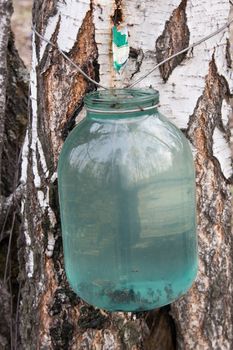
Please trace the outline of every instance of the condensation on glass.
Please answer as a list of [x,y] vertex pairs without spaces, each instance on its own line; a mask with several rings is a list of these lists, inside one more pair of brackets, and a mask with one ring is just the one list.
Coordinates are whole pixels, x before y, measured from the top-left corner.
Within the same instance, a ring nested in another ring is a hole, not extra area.
[[191,286],[197,272],[197,247],[195,201],[195,180],[193,160],[189,144],[182,132],[157,111],[159,96],[158,92],[152,89],[117,89],[108,91],[98,91],[88,94],[85,98],[87,116],[69,135],[61,152],[58,171],[59,193],[66,274],[72,288],[82,299],[98,307],[113,311],[139,311],[153,309],[170,303],[185,293]]

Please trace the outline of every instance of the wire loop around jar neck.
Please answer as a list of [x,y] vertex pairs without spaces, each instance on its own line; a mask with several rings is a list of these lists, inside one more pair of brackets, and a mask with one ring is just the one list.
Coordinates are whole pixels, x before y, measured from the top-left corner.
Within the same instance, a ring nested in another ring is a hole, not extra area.
[[155,104],[157,105],[154,105],[146,107],[142,107],[138,106],[138,108],[133,109],[129,109],[121,110],[123,109],[117,110],[108,110],[94,109],[86,106],[86,110],[89,112],[97,114],[99,113],[102,114],[102,113],[107,114],[125,114],[129,113],[138,112],[148,111],[154,109],[156,109],[159,105],[160,104]]
[[145,113],[149,114],[153,113],[156,109],[159,103],[159,91],[152,89],[137,89],[118,89],[106,90],[102,91],[98,90],[90,93],[85,96],[84,101],[84,105],[88,113],[88,117],[93,118],[95,114],[96,117],[105,119],[107,118],[122,119],[130,117],[138,117]]

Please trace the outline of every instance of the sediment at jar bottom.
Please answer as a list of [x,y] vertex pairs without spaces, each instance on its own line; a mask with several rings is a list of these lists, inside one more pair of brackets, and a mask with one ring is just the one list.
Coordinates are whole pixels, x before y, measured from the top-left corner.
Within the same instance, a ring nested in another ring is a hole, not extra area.
[[[71,250],[66,254],[65,263],[67,273],[69,281],[74,291],[83,299],[89,303],[111,311],[139,311],[153,309],[170,303],[185,293],[191,286],[197,272],[197,259],[195,249],[195,243],[192,239],[192,232],[185,232],[182,234],[146,239],[141,239],[141,241],[130,248],[127,255],[128,259],[127,264],[114,263],[113,256],[113,251],[106,249],[100,249],[101,255],[98,255],[97,250],[88,251],[89,257],[84,252],[79,254],[71,254]],[[120,255],[119,260],[126,257]]]
[[81,282],[75,291],[82,299],[88,303],[109,311],[130,311],[137,312],[150,310],[169,304],[178,299],[185,294],[192,284],[197,272],[197,269],[193,269],[188,276],[185,277],[182,282],[182,288],[180,283],[167,281],[147,282],[128,285],[116,285],[112,282],[101,281],[95,282]]

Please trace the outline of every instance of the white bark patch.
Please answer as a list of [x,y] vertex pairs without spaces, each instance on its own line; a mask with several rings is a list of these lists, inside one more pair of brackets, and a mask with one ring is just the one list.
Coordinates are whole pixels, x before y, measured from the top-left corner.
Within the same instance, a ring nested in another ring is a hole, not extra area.
[[[25,214],[24,216],[25,206],[25,199],[23,198],[21,202],[21,212],[22,216],[24,215],[23,227],[23,231],[25,239],[26,247],[26,256],[25,267],[28,278],[32,278],[33,277],[34,267],[34,256],[31,247],[32,240],[29,234],[28,226],[28,222],[26,216]],[[20,182],[24,184],[26,184],[27,177],[28,155],[29,146],[28,141],[28,130],[26,133],[22,153],[21,174]]]
[[51,178],[51,182],[54,183],[56,181],[57,177],[57,172],[54,172]]
[[27,253],[26,270],[28,278],[32,278],[33,277],[34,267],[34,258],[33,251],[31,249],[27,249]]
[[[55,214],[51,208],[49,204],[49,190],[48,188],[47,193],[45,200],[45,206],[47,207],[48,211],[48,215],[50,224],[50,228],[53,229],[55,226],[57,222],[57,220]],[[52,257],[53,255],[54,248],[55,246],[56,238],[52,232],[50,232],[52,231],[48,232],[48,242],[47,247],[45,253],[47,256],[48,257]],[[51,179],[51,182],[54,182],[57,176],[57,173],[54,173]]]
[[127,0],[125,3],[125,7],[126,21],[128,22],[130,35],[130,46],[139,49],[140,47],[143,51],[154,50],[155,48],[155,42],[158,36],[161,35],[164,28],[165,23],[170,17],[174,9],[176,9],[180,3],[180,0],[168,0],[155,4],[155,2],[151,0],[145,3],[141,1],[137,1],[137,7],[134,1]]
[[27,172],[28,162],[29,144],[28,135],[28,131],[27,129],[26,133],[22,150],[22,154],[21,171],[21,176],[20,181],[22,184],[26,184],[27,178]]
[[33,170],[35,187],[40,189],[41,183],[41,182],[37,167],[36,150],[37,141],[38,137],[37,126],[37,83],[36,68],[38,64],[35,47],[35,35],[33,32],[33,36],[32,41],[33,41],[32,60],[32,66],[30,78],[30,85],[31,93],[30,97],[31,101],[32,117],[32,138],[31,142],[30,147],[32,151],[32,161],[33,163],[32,168]]
[[48,238],[48,242],[46,252],[47,257],[52,257],[55,245],[56,240],[55,240],[54,236],[50,233],[49,232]]
[[[183,63],[173,71],[166,84],[162,80],[158,69],[143,81],[136,86],[141,87],[147,87],[151,85],[160,91],[161,111],[163,113],[180,128],[187,128],[189,118],[193,113],[198,98],[202,95],[205,84],[205,76],[207,75],[209,63],[214,52],[219,72],[225,76],[231,87],[233,83],[231,77],[231,73],[227,67],[224,55],[225,53],[226,38],[228,37],[228,28],[225,31],[212,38],[194,49],[192,54],[190,53]],[[139,72],[135,74],[133,80],[137,79],[144,73],[150,70],[156,64],[155,51],[155,42],[158,36],[162,34],[166,22],[170,17],[172,13],[180,4],[180,0],[160,2],[158,7],[152,0],[145,3],[138,1],[137,3],[127,0],[124,3],[123,13],[129,29],[129,46],[138,49],[142,49],[144,54],[144,58]],[[99,0],[94,0],[94,22],[96,30],[96,42],[98,47],[100,70],[100,82],[108,86],[122,87],[130,82],[130,78],[135,69],[135,60],[130,59],[121,76],[112,70],[111,36],[112,22],[110,17],[114,11],[114,6],[113,1]],[[218,1],[220,0],[205,0],[200,2],[199,0],[188,1],[186,12],[187,16],[187,22],[190,32],[190,43],[194,42],[206,35],[214,31],[228,21],[229,11],[229,4],[228,0]],[[228,111],[223,110],[223,112],[228,114]]]
[[[37,197],[41,208],[44,208],[45,206],[45,196],[43,191],[39,190],[37,190]],[[36,183],[35,184],[36,186]]]
[[114,13],[115,1],[111,0],[93,0],[93,7],[94,11],[93,18],[95,29],[95,39],[98,49],[98,62],[100,66],[99,73],[100,79],[100,83],[108,87],[114,86],[114,83],[120,75],[115,72],[113,68],[112,47],[112,31],[113,23],[111,17]]
[[86,13],[90,8],[90,0],[68,0],[63,4],[59,5],[58,9],[61,16],[60,30],[58,36],[58,44],[61,49],[65,51],[70,51],[74,44],[76,40],[78,32],[80,28],[85,17]]
[[[29,278],[31,278],[33,277],[34,267],[34,257],[33,252],[31,248],[31,242],[32,244],[31,238],[28,232],[28,222],[25,216],[24,218],[24,222],[23,229],[25,238],[26,248],[26,257],[25,266],[26,272]],[[24,201],[22,204],[22,209],[21,207],[22,213],[24,210]]]
[[[171,1],[167,0],[158,4],[156,4],[152,1],[145,3],[138,1],[137,6],[135,10],[135,5],[132,1],[128,0],[126,2],[125,10],[127,15],[129,30],[129,46],[138,49],[142,49],[144,54],[144,58],[139,72],[134,75],[133,81],[137,80],[140,76],[153,68],[157,63],[155,55],[155,44],[156,40],[162,33],[165,27],[165,23],[170,17],[175,9],[179,6],[180,2],[179,0],[175,0]],[[164,108],[167,103],[166,94],[168,94],[167,87],[161,78],[159,70],[155,70],[150,76],[134,87],[143,87],[141,88],[152,86],[160,91],[161,111],[168,110]],[[127,83],[131,83],[131,76],[135,70],[134,60],[131,59],[128,64],[125,70],[125,76]],[[168,111],[167,115],[172,118],[171,98],[173,98],[175,94],[171,93],[169,95]]]
[[46,197],[45,200],[46,206],[48,209],[48,214],[50,221],[51,227],[54,228],[57,222],[56,217],[54,213],[49,204],[49,188],[46,193]]
[[221,111],[222,119],[223,124],[225,128],[228,128],[229,118],[229,117],[232,113],[233,112],[232,110],[232,106],[229,104],[224,100],[223,99]]
[[44,154],[41,143],[39,137],[37,140],[37,147],[40,158],[40,162],[44,173],[45,175],[48,171],[48,170]]
[[214,130],[213,137],[213,154],[218,160],[220,164],[222,172],[227,179],[231,176],[233,172],[231,160],[231,152],[230,147],[222,132],[216,127]]
[[[50,18],[44,34],[43,34],[46,39],[50,40],[54,32],[57,25],[59,19],[59,15],[57,13],[55,16],[51,17]],[[47,42],[43,41],[41,41],[40,54],[40,61],[43,58],[44,52],[46,48],[47,44]]]
[[[81,26],[87,12],[90,8],[90,0],[79,0],[81,1],[73,0],[67,0],[67,1],[58,3],[56,15],[50,18],[44,34],[45,38],[50,39],[54,32],[60,17],[61,18],[59,31],[57,39],[57,43],[60,49],[69,52],[72,48],[76,40],[78,32]],[[43,42],[40,49],[40,59],[42,59],[47,43]]]
[[[29,234],[28,233],[28,223],[26,218],[24,218],[24,226],[23,226],[25,238],[26,244],[27,246],[31,246],[31,238]],[[22,208],[24,211],[24,201],[22,204]]]

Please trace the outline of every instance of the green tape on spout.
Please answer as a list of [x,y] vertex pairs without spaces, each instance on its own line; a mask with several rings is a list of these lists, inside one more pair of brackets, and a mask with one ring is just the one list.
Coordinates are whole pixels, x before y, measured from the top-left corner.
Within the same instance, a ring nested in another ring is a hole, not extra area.
[[129,53],[128,33],[127,26],[121,27],[114,26],[112,30],[113,39],[112,43],[113,59],[114,70],[115,69],[118,73],[121,69],[126,63],[128,59]]

